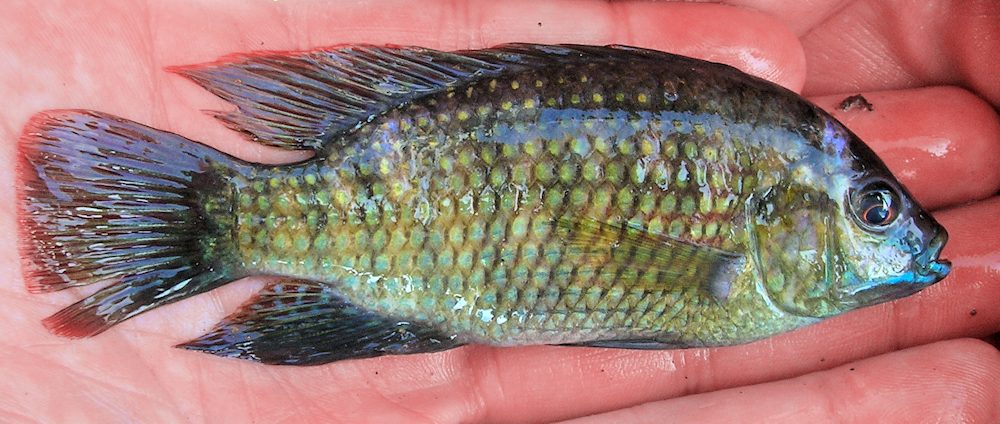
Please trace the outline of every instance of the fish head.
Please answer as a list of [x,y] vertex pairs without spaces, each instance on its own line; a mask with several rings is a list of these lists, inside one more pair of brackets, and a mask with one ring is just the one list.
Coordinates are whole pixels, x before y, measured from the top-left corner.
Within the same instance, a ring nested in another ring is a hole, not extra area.
[[915,199],[868,147],[853,134],[844,130],[849,141],[848,171],[843,173],[844,184],[838,185],[841,202],[840,225],[836,236],[839,248],[847,263],[845,273],[835,290],[834,296],[840,303],[843,311],[889,301],[911,295],[945,278],[950,271],[951,263],[939,257],[948,239],[948,232]]
[[925,210],[893,175],[879,158],[850,131],[836,123],[835,131],[829,131],[823,148],[818,154],[804,157],[782,184],[769,188],[754,207],[750,230],[753,242],[753,255],[760,270],[761,282],[772,304],[785,312],[801,316],[821,318],[911,295],[943,279],[950,270],[950,263],[939,258],[948,237],[946,230]]

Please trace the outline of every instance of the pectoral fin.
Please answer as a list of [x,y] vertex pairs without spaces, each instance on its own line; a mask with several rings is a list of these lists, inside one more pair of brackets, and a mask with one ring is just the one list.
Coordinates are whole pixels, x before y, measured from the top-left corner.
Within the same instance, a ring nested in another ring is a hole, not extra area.
[[377,356],[441,351],[462,345],[454,337],[446,335],[431,325],[383,316],[353,304],[337,294],[329,284],[306,280],[282,280],[269,285],[234,314],[226,318],[211,331],[197,339],[177,346],[184,349],[197,350],[221,356],[252,360],[269,364],[292,365],[317,365],[339,360],[365,358]]
[[[709,246],[697,244],[664,234],[657,234],[630,224],[612,224],[591,219],[574,220],[562,219],[557,222],[565,237],[571,254],[581,255],[583,263],[592,263],[604,272],[615,272],[619,277],[638,274],[621,272],[627,270],[658,273],[654,283],[666,287],[678,286],[695,287],[721,300],[728,298],[732,281],[746,263],[743,255]],[[633,287],[642,283],[625,281],[625,285]]]

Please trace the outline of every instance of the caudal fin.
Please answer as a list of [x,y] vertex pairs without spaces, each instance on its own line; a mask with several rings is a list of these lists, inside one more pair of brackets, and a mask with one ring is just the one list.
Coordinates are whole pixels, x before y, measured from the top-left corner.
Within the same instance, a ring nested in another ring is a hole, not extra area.
[[28,123],[18,145],[18,206],[20,251],[28,291],[36,293],[53,291],[105,281],[113,284],[47,318],[43,323],[54,333],[69,337],[89,337],[144,311],[217,287],[239,276],[226,259],[231,256],[232,190],[228,179],[244,171],[248,165],[201,144],[121,118],[90,111],[64,110],[41,112]]

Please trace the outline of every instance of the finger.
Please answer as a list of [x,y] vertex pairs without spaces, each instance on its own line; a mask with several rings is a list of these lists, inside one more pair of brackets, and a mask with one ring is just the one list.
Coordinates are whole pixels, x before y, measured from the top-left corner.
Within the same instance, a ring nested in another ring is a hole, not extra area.
[[[242,391],[210,391],[199,395],[209,404],[232,402],[249,405],[249,414],[266,413],[270,404],[286,402],[290,392],[303,397],[296,402],[308,405],[311,414],[339,414],[367,406],[365,410],[393,411],[403,405],[405,409],[386,419],[405,420],[417,416],[436,421],[542,422],[582,416],[662,399],[786,378],[909,346],[962,336],[986,336],[1000,326],[1000,261],[1000,228],[989,225],[1000,212],[1000,197],[940,213],[938,217],[953,235],[944,256],[952,260],[955,268],[945,281],[909,298],[849,313],[801,330],[748,345],[725,348],[658,351],[637,351],[543,346],[503,349],[473,346],[441,353],[343,362],[324,367],[299,369],[260,367],[239,361],[214,360],[208,368],[202,355],[181,351],[167,351],[162,361],[172,366],[155,368],[156,375],[194,385],[240,380]],[[211,419],[226,419],[222,410],[208,412]],[[96,349],[93,344],[77,349]],[[189,369],[203,370],[195,376]]]
[[839,107],[843,99],[853,93],[816,97],[811,99],[846,125],[878,153],[896,177],[914,193],[921,205],[933,209],[986,198],[1000,191],[1000,167],[996,163],[1000,155],[1000,118],[991,106],[966,90],[954,87],[933,87],[927,88],[862,93],[873,106],[873,111],[856,108],[845,111]]
[[571,421],[575,424],[619,423],[660,423],[666,416],[673,422],[724,423],[743,422],[796,423],[811,422],[863,423],[884,422],[996,422],[1000,419],[1000,388],[995,384],[1000,377],[1000,352],[988,344],[973,338],[936,343],[887,354],[796,378],[640,405],[635,407]]
[[801,330],[748,345],[724,348],[642,352],[595,349],[568,350],[557,347],[539,347],[501,351],[493,355],[473,355],[468,358],[477,374],[467,378],[477,383],[472,391],[484,397],[489,419],[495,421],[551,420],[613,409],[648,401],[785,378],[897,349],[949,338],[988,335],[1000,328],[1000,248],[1000,229],[983,223],[994,222],[1000,211],[1000,197],[971,206],[942,212],[938,217],[953,235],[944,256],[953,261],[953,273],[945,281],[909,298],[856,311]]
[[[233,7],[209,2],[192,8],[150,4],[154,10],[140,10],[127,5],[106,4],[98,7],[72,4],[60,9],[42,10],[25,3],[10,16],[20,16],[13,29],[43,33],[45,42],[31,49],[16,49],[18,70],[0,68],[0,75],[17,74],[21,79],[6,92],[32,100],[24,110],[9,110],[7,139],[13,140],[26,117],[40,109],[56,107],[86,107],[109,111],[155,125],[166,122],[166,128],[211,143],[249,159],[275,161],[274,153],[247,142],[201,114],[199,110],[227,108],[221,101],[183,81],[167,79],[160,66],[210,60],[222,54],[256,48],[295,49],[358,41],[424,45],[448,49],[486,46],[507,41],[602,43],[630,43],[723,61],[791,86],[804,74],[798,41],[771,18],[738,8],[713,5],[631,4],[526,2],[493,7],[485,3],[472,3],[467,9],[455,10],[455,3],[400,4],[395,15],[376,14],[368,4],[339,4],[329,10],[318,10],[306,5],[288,6],[264,2]],[[211,322],[202,316],[221,314],[218,300],[210,298],[180,309],[186,311],[204,310],[206,314],[193,317],[192,323]],[[62,293],[45,299],[63,304],[76,293]],[[84,54],[89,60],[67,63],[63,59]],[[153,316],[170,327],[178,323]],[[289,27],[289,31],[273,31],[276,25]],[[249,289],[234,291],[242,298]],[[416,20],[398,18],[403,15],[416,16]],[[727,25],[738,25],[739,31],[730,30]],[[39,29],[38,22],[52,24]],[[3,153],[12,156],[12,146]],[[63,86],[60,81],[77,82]],[[71,20],[75,25],[59,24]],[[234,306],[228,299],[223,305]]]
[[950,84],[966,86],[995,105],[1000,105],[1000,79],[996,78],[996,70],[1000,65],[1000,4],[991,0],[956,1],[940,0],[922,2],[920,8],[905,0],[882,1],[854,1],[815,28],[802,39],[806,50],[808,66],[807,84],[804,91],[810,95],[856,91],[895,89],[933,84]]
[[763,12],[778,19],[797,35],[802,35],[834,14],[851,0],[808,0],[792,2],[769,0],[727,0],[723,3],[749,8]]
[[[162,67],[211,61],[225,54],[255,50],[287,50],[310,49],[347,43],[408,44],[448,50],[485,47],[508,42],[607,44],[619,43],[664,50],[726,63],[793,89],[801,88],[805,74],[803,54],[797,38],[774,19],[760,13],[736,7],[709,5],[518,0],[513,2],[348,2],[326,3],[245,2],[235,6],[229,2],[151,3],[144,9],[129,3],[61,4],[57,7],[42,7],[32,2],[17,3],[6,11],[6,31],[0,32],[0,45],[15,56],[0,63],[0,92],[19,100],[22,107],[6,110],[3,125],[12,140],[32,112],[57,107],[77,107],[101,110],[155,126],[170,129],[197,140],[203,140],[246,159],[272,161],[298,158],[248,143],[201,112],[232,107],[182,78],[163,71]],[[22,42],[22,34],[34,34],[32,48],[13,48]]]
[[[763,14],[742,8],[715,5],[651,4],[640,2],[616,3],[562,0],[543,2],[519,0],[512,2],[456,2],[435,1],[416,4],[401,2],[391,6],[381,2],[374,8],[372,3],[343,4],[319,9],[262,3],[238,14],[240,32],[216,24],[210,38],[219,41],[199,51],[184,51],[174,59],[177,64],[201,55],[203,60],[211,60],[220,55],[246,49],[245,39],[258,40],[268,49],[302,49],[355,42],[372,43],[413,44],[449,50],[484,47],[511,42],[606,44],[621,43],[653,48],[727,63],[792,88],[799,87],[804,64],[797,38],[777,21]],[[192,37],[185,27],[202,29],[209,22],[227,21],[234,16],[227,4],[209,5],[216,9],[207,14],[200,7],[177,11],[175,7],[163,6],[156,14],[182,27],[170,31],[170,36],[183,43]],[[258,24],[274,22],[276,14],[292,29],[287,34],[274,34]]]
[[[250,29],[249,34],[267,49],[307,49],[354,42],[408,44],[448,50],[486,47],[509,42],[574,43],[603,45],[619,43],[667,51],[728,64],[795,90],[802,86],[805,72],[801,49],[795,36],[772,18],[749,10],[718,5],[582,2],[563,0],[544,2],[522,0],[515,2],[444,2],[400,3],[394,6],[338,3],[336,9],[320,13],[308,13],[265,3],[240,17],[239,28],[267,28],[277,15],[290,22],[292,30],[287,33],[264,33]],[[180,64],[213,60],[221,55],[247,49],[244,38],[248,32],[220,31],[210,35],[215,42],[200,49],[160,58],[163,63]],[[172,6],[159,11],[182,24],[163,28],[176,44],[189,44],[195,27],[216,26],[205,20],[225,19],[230,15],[220,3],[219,9],[207,14],[197,10],[180,17]],[[188,110],[229,107],[191,84],[174,78],[177,100],[189,105]],[[193,115],[190,119],[172,119],[185,134],[190,133],[200,140],[207,118]],[[271,152],[235,142],[236,153],[258,161],[262,152]],[[213,132],[206,134],[211,140],[233,140],[235,135],[213,123]],[[186,111],[170,111],[173,116],[183,117]],[[393,9],[393,14],[372,12]]]
[[[955,261],[953,276],[922,294],[888,305],[861,310],[794,333],[745,346],[720,349],[699,349],[653,352],[537,346],[518,349],[465,348],[444,353],[343,362],[329,366],[300,369],[263,367],[238,361],[214,360],[208,365],[202,355],[178,351],[153,354],[160,349],[121,349],[132,336],[127,333],[76,342],[73,352],[81,366],[71,365],[73,379],[53,378],[33,381],[59,380],[70,392],[85,393],[92,404],[109,405],[143,401],[150,397],[166,399],[177,405],[242,405],[238,412],[244,417],[273,417],[274,405],[296,405],[295,416],[308,418],[377,411],[379,418],[415,421],[415,417],[430,421],[542,421],[586,415],[665,398],[776,379],[831,366],[898,348],[958,335],[987,335],[1000,325],[1000,288],[996,283],[1000,278],[1000,229],[983,227],[1000,213],[1000,198],[940,213],[940,220],[953,234],[945,256]],[[132,371],[150,380],[178,382],[175,387],[160,386],[124,393],[92,388],[91,381],[116,381]],[[57,364],[55,351],[66,353],[65,345],[32,350],[31,362]],[[17,402],[29,411],[44,411],[45,397],[19,396]],[[211,407],[203,413],[207,421],[233,419],[233,410]],[[163,345],[159,340],[146,338],[145,344]],[[233,385],[237,390],[219,390],[220,385]],[[26,375],[18,381],[28,385],[33,380]],[[92,413],[111,414],[115,412],[104,409]]]
[[[771,18],[739,8],[711,5],[608,4],[601,2],[526,2],[496,6],[485,3],[426,2],[416,5],[402,2],[395,8],[359,3],[340,3],[320,9],[305,3],[290,5],[263,2],[234,5],[226,3],[201,3],[186,6],[150,4],[151,11],[115,3],[97,5],[68,4],[55,8],[45,8],[33,3],[16,4],[7,16],[18,16],[0,36],[1,45],[17,46],[17,34],[36,34],[32,48],[11,48],[15,58],[0,62],[0,75],[17,77],[0,79],[1,92],[27,101],[5,111],[3,127],[6,140],[15,140],[27,117],[41,109],[71,107],[92,108],[111,112],[177,132],[250,159],[274,162],[292,158],[244,141],[200,112],[204,109],[225,109],[230,107],[186,82],[162,72],[162,66],[211,60],[222,54],[253,49],[298,49],[353,42],[417,44],[446,49],[480,47],[508,41],[563,42],[602,44],[629,43],[704,57],[730,63],[792,87],[805,75],[798,41]],[[721,20],[740,25],[741,31],[724,30]],[[46,298],[65,304],[72,292]],[[13,142],[0,155],[13,157]],[[9,180],[14,180],[9,170],[0,172]],[[213,300],[205,310],[219,310]],[[375,11],[396,10],[392,15]]]
[[[150,4],[145,8],[107,3],[98,6],[67,3],[54,8],[35,3],[16,4],[5,10],[0,42],[12,55],[0,62],[0,91],[24,101],[6,111],[0,126],[12,141],[29,115],[45,108],[78,107],[108,111],[212,143],[245,158],[275,161],[273,153],[241,140],[197,111],[229,106],[160,70],[164,66],[211,60],[223,54],[254,49],[300,49],[351,42],[417,44],[441,48],[481,47],[506,41],[625,43],[667,50],[729,63],[793,88],[800,87],[804,72],[801,50],[795,37],[769,18],[746,10],[717,6],[526,2],[506,4],[495,11],[488,3],[408,4],[337,4],[329,6],[259,2],[234,4],[198,3],[191,6]],[[483,411],[475,396],[462,390],[477,386],[473,383],[452,384],[455,380],[478,378],[466,371],[471,357],[459,351],[449,354],[367,361],[303,370],[263,368],[233,361],[209,361],[204,357],[170,349],[171,343],[194,337],[247,297],[247,285],[230,285],[221,296],[206,296],[169,306],[154,319],[139,318],[122,331],[85,341],[52,340],[37,323],[49,302],[65,305],[80,294],[66,292],[43,297],[23,295],[21,283],[13,282],[3,287],[18,301],[4,301],[0,321],[21,323],[0,351],[1,358],[31,358],[29,363],[17,362],[20,387],[33,381],[61,382],[45,391],[66,401],[65,393],[83,393],[72,401],[89,409],[94,421],[121,420],[118,409],[99,408],[103,405],[126,405],[121,409],[180,410],[184,416],[206,416],[218,421],[248,421],[286,410],[272,405],[294,405],[299,416],[384,412],[406,422],[425,413],[442,421],[454,421]],[[44,407],[48,397],[18,394],[18,402],[34,414],[59,413]],[[16,248],[7,248],[3,269],[17,269]],[[13,234],[12,209],[6,208],[5,232]],[[200,409],[199,405],[242,405],[236,412],[229,408]],[[22,34],[32,34],[31,48],[22,47]],[[422,410],[407,413],[414,399]],[[1,153],[11,158],[13,144]],[[543,28],[525,34],[522,27]],[[51,377],[60,374],[73,375],[65,380]],[[13,181],[8,169],[3,176]],[[151,381],[167,383],[153,387]]]

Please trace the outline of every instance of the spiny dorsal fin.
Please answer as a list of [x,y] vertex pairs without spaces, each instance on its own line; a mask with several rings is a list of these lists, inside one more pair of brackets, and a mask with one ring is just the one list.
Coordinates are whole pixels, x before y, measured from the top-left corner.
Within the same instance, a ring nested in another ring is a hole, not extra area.
[[[728,297],[732,280],[745,263],[743,255],[708,246],[700,245],[663,234],[654,234],[645,229],[626,224],[616,225],[591,219],[571,220],[563,218],[556,223],[562,230],[570,253],[580,255],[585,262],[587,258],[607,272],[618,272],[631,268],[648,272],[655,272],[660,277],[655,284],[667,287],[676,286],[695,287],[721,301]],[[639,282],[622,282],[627,285],[633,285]]]
[[417,47],[354,45],[333,49],[302,52],[267,52],[231,55],[212,63],[171,68],[236,106],[237,111],[216,113],[217,117],[233,129],[247,134],[252,140],[268,145],[289,149],[317,149],[336,135],[355,128],[387,110],[420,97],[481,78],[521,69],[579,61],[646,60],[694,60],[656,51],[624,46],[606,46],[507,44],[488,49],[446,52]]
[[233,314],[223,320],[213,330],[197,339],[177,346],[186,349],[202,351],[220,356],[252,360],[270,364],[293,365],[316,365],[339,360],[371,357],[384,355],[432,352],[458,347],[461,343],[453,337],[445,335],[431,325],[387,317],[352,304],[335,292],[330,284],[307,280],[282,280],[270,284]]
[[246,133],[256,142],[289,149],[316,149],[337,134],[351,129],[388,109],[413,99],[482,75],[497,75],[505,66],[461,55],[419,48],[356,45],[333,50],[321,50],[302,53],[262,53],[233,55],[211,64],[174,68],[174,71],[186,76],[237,107],[237,111],[220,113],[216,116],[233,129]]

